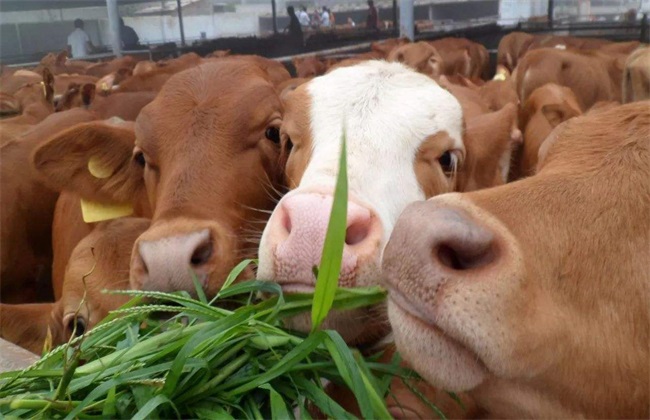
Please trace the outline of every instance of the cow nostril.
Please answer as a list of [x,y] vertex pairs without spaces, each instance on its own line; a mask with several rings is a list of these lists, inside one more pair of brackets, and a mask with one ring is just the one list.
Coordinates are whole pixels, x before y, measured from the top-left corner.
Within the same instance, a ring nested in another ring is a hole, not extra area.
[[204,265],[208,262],[212,255],[213,251],[213,246],[211,240],[200,245],[193,253],[190,259],[191,265],[195,267]]
[[361,242],[368,236],[370,228],[369,219],[367,220],[364,219],[352,224],[348,227],[346,231],[345,244],[350,246],[355,245]]
[[434,258],[442,265],[450,269],[459,271],[477,268],[490,264],[496,257],[496,250],[492,243],[481,246],[476,246],[476,244],[464,244],[455,246],[451,244],[440,244],[434,251]]

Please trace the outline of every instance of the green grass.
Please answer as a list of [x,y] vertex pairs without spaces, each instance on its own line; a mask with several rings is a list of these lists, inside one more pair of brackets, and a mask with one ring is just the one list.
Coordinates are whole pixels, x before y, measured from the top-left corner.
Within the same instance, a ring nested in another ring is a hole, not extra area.
[[[349,386],[361,400],[364,417],[388,418],[383,399],[387,391],[384,380],[388,375],[408,373],[396,365],[377,363],[376,358],[364,359],[355,350],[348,348],[335,331],[318,331],[306,336],[281,329],[281,319],[312,308],[312,295],[283,296],[278,285],[265,282],[250,281],[232,285],[221,292],[220,302],[238,305],[237,309],[227,310],[191,298],[186,294],[128,291],[136,297],[131,304],[114,312],[86,335],[54,350],[27,370],[0,374],[0,415],[23,418],[98,418],[102,417],[139,418],[283,418],[292,417],[294,408],[306,413],[310,404],[333,418],[350,417],[338,404],[325,394],[320,378]],[[338,289],[332,306],[342,310],[382,302],[386,293],[378,288],[348,290]],[[275,296],[264,301],[256,298],[261,292]],[[145,305],[137,304],[144,298],[156,300]],[[160,320],[159,313],[171,314],[171,318]]]
[[[332,211],[314,294],[295,294],[284,296],[279,285],[260,281],[234,282],[238,275],[255,260],[244,260],[232,270],[219,293],[209,302],[197,281],[197,299],[192,299],[189,294],[134,291],[116,292],[132,295],[132,300],[111,314],[88,333],[49,352],[36,364],[25,370],[0,374],[0,418],[136,418],[252,418],[294,418],[294,413],[305,419],[311,418],[309,408],[316,408],[330,418],[342,419],[354,417],[326,394],[323,379],[346,386],[354,393],[363,418],[390,418],[384,401],[392,378],[396,375],[406,378],[414,376],[413,372],[399,367],[399,356],[393,357],[392,363],[379,363],[380,354],[364,358],[357,350],[349,348],[337,332],[318,329],[330,309],[345,310],[380,304],[386,299],[386,292],[379,287],[347,289],[337,288],[346,228],[347,199],[346,150],[344,137]],[[282,329],[282,319],[312,310],[313,330],[307,335]]]

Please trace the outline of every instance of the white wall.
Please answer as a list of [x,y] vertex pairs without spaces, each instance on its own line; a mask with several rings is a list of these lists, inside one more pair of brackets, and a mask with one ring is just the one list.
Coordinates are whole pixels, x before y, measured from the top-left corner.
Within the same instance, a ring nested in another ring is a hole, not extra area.
[[[223,13],[204,16],[183,16],[185,39],[189,41],[201,38],[201,32],[205,32],[208,39],[220,37],[259,35],[259,20],[257,14],[249,13]],[[134,28],[138,35],[141,43],[154,43],[176,41],[180,40],[180,29],[177,16],[158,16],[124,17],[125,24]]]
[[501,0],[499,6],[499,16],[498,25],[504,25],[515,24],[520,20],[526,20],[531,17],[536,16],[542,16],[547,14],[548,6],[548,0]]

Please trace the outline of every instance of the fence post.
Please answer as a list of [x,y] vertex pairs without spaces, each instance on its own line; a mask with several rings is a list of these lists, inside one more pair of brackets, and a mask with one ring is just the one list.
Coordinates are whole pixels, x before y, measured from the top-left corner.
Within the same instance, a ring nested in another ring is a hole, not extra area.
[[117,57],[122,57],[121,38],[120,33],[119,12],[117,2],[117,0],[106,0],[108,16],[109,19],[110,37],[113,54]]
[[648,17],[647,13],[644,13],[641,21],[640,42],[645,43],[646,43],[650,42],[650,40],[648,28]]
[[404,37],[408,38],[412,41],[414,41],[414,0],[400,0],[400,7],[399,11],[400,17],[400,37],[404,38]]

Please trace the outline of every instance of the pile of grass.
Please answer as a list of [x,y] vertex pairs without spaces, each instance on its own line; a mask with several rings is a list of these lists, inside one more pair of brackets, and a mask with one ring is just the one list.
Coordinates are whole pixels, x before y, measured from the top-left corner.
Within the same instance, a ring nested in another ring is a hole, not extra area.
[[[325,384],[329,381],[346,386],[353,392],[363,418],[391,418],[384,401],[394,375],[405,377],[413,374],[399,367],[399,356],[395,355],[390,363],[379,363],[379,354],[365,359],[356,349],[350,349],[336,331],[320,331],[319,327],[331,309],[343,310],[379,304],[385,299],[385,291],[377,287],[361,289],[341,289],[337,287],[346,230],[347,188],[345,140],[343,139],[339,171],[332,210],[320,266],[315,272],[317,281],[314,295],[302,294],[284,296],[279,285],[257,281],[232,284],[251,260],[244,261],[232,271],[218,295],[209,302],[196,281],[197,300],[184,293],[168,294],[159,292],[123,291],[134,298],[85,334],[49,352],[33,366],[25,370],[0,374],[0,416],[19,418],[193,418],[310,419],[310,410],[316,409],[331,418],[342,419],[354,417],[326,394]],[[285,330],[282,326],[282,319],[311,309],[313,330],[307,335]]]
[[[324,392],[323,379],[347,385],[354,393],[365,418],[389,418],[384,401],[392,375],[407,374],[394,363],[382,364],[371,358],[366,360],[355,350],[349,348],[335,331],[316,331],[306,336],[284,330],[280,327],[282,318],[311,309],[313,301],[310,295],[283,296],[277,284],[253,281],[233,285],[223,290],[215,302],[191,299],[188,295],[150,292],[128,292],[137,296],[129,304],[112,314],[88,334],[54,350],[33,366],[23,371],[0,374],[0,413],[7,417],[76,418],[292,418],[295,412],[302,418],[310,418],[307,408],[312,405],[328,416],[336,419],[352,417]],[[333,301],[333,308],[346,309],[382,302],[386,294],[378,288],[349,290],[339,289]],[[210,305],[219,301],[240,306],[233,311]],[[152,314],[161,312],[174,314],[170,319],[158,320]],[[275,295],[271,299],[257,300],[259,292]],[[156,303],[139,304],[143,298],[156,299]]]

